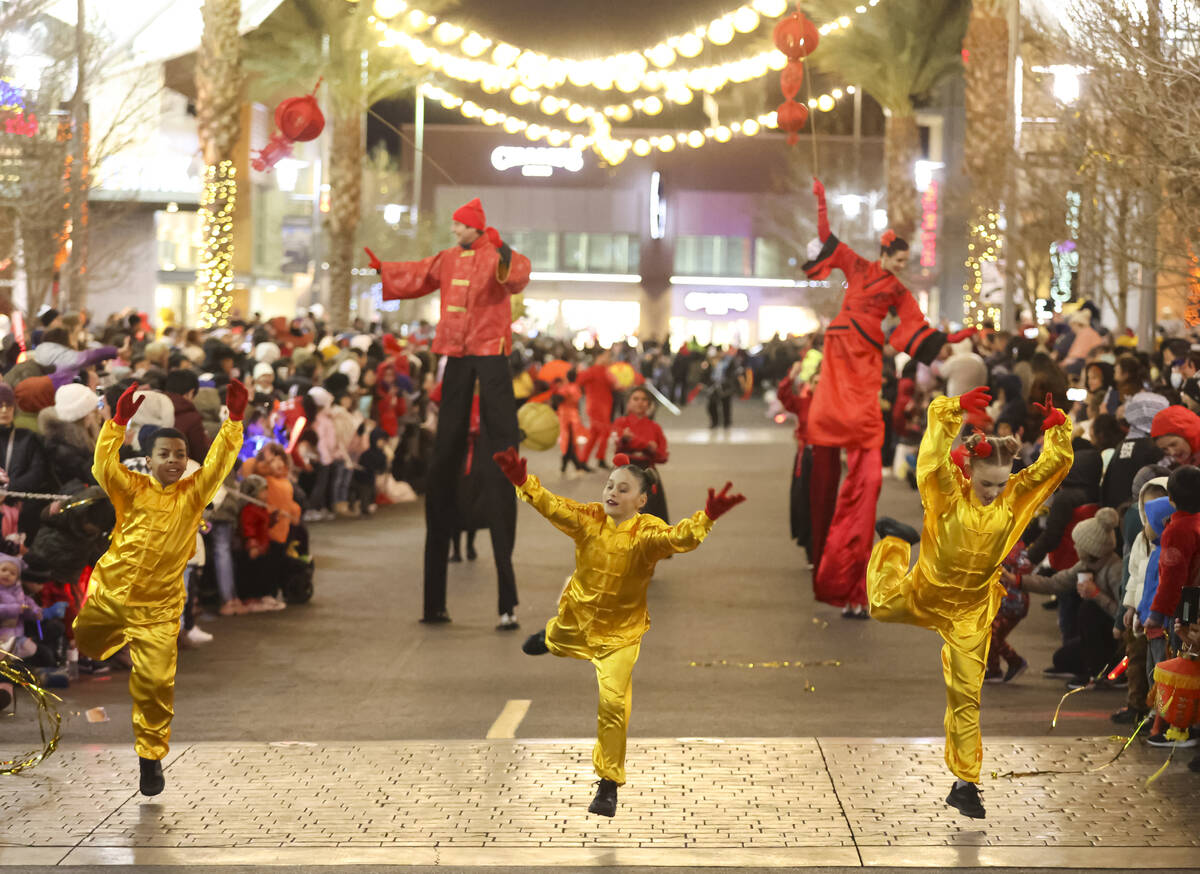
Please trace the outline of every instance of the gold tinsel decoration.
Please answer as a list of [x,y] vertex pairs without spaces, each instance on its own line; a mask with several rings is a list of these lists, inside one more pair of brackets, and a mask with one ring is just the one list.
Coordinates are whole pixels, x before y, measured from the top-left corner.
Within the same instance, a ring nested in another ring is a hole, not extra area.
[[0,774],[12,775],[34,766],[45,760],[57,747],[61,737],[61,716],[52,702],[61,702],[59,698],[41,687],[33,673],[23,664],[14,660],[1,660],[0,665],[0,676],[14,685],[14,700],[19,687],[25,689],[33,699],[37,707],[38,722],[42,743],[42,749],[28,752],[16,758],[0,762]]

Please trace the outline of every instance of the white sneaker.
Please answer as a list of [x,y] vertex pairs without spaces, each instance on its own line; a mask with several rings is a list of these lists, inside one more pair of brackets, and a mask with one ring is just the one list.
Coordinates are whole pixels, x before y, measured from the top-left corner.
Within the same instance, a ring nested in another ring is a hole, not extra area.
[[207,644],[213,640],[213,635],[204,631],[198,626],[193,626],[193,628],[186,632],[185,636],[190,644],[195,645]]
[[319,510],[310,510],[305,511],[302,515],[302,521],[307,522],[314,522],[323,520],[323,516]]
[[506,613],[500,615],[498,625],[496,626],[497,630],[515,630],[519,628],[518,622],[515,613]]
[[262,599],[262,603],[271,610],[277,611],[286,609],[287,604],[284,600],[277,599],[272,596],[266,596]]

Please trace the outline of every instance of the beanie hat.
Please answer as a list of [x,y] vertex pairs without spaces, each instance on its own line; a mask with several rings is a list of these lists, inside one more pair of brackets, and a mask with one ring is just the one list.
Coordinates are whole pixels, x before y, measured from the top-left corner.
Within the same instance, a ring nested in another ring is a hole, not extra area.
[[267,376],[274,378],[275,375],[274,370],[271,364],[265,361],[261,361],[255,365],[253,372],[253,379],[257,381],[260,377]]
[[23,571],[25,566],[23,560],[18,556],[7,553],[0,552],[0,565],[7,563],[15,564],[19,575]]
[[254,356],[258,361],[263,362],[269,365],[274,364],[281,356],[281,351],[279,347],[276,343],[267,341],[257,344],[254,349]]
[[1153,419],[1150,436],[1156,438],[1169,435],[1175,435],[1187,440],[1193,453],[1200,453],[1200,417],[1183,406],[1173,405],[1167,407],[1156,414]]
[[251,474],[245,478],[241,484],[241,490],[244,494],[252,496],[256,493],[266,488],[268,484],[266,480],[263,476],[256,474]]
[[92,389],[77,383],[73,383],[60,387],[55,394],[54,406],[58,418],[64,422],[73,422],[81,420],[90,412],[98,408],[98,397]]
[[1081,558],[1101,559],[1116,550],[1116,538],[1115,531],[1119,524],[1119,516],[1113,508],[1106,507],[1099,510],[1094,517],[1079,522],[1072,531],[1072,538],[1077,552]]
[[452,216],[453,220],[461,223],[482,232],[486,226],[485,214],[480,200],[475,198],[455,211]]
[[1144,486],[1148,483],[1157,478],[1162,478],[1169,477],[1171,472],[1169,468],[1161,464],[1156,464],[1152,465],[1147,465],[1139,469],[1134,477],[1132,485],[1132,499],[1136,501],[1139,497]]
[[130,425],[139,428],[145,425],[152,425],[159,428],[174,427],[175,421],[175,413],[173,401],[165,393],[152,390],[143,390],[136,393],[135,398],[144,397],[143,401],[130,420]]
[[327,390],[320,386],[315,386],[309,390],[308,394],[313,400],[319,409],[329,408],[333,401],[333,395]]
[[338,366],[338,372],[348,377],[349,385],[358,385],[361,375],[361,365],[355,360],[349,358],[342,361]]
[[55,404],[55,390],[49,376],[38,376],[23,379],[13,387],[19,409],[28,413],[36,413]]
[[370,335],[364,334],[357,334],[351,338],[349,344],[351,348],[367,353],[372,343],[372,339]]
[[38,312],[37,316],[43,327],[48,327],[53,321],[59,317],[60,313],[58,310],[48,305],[44,305]]
[[0,405],[6,405],[13,406],[16,402],[16,396],[11,386],[6,383],[0,382]]
[[1164,396],[1149,391],[1139,391],[1126,401],[1124,415],[1130,427],[1128,435],[1130,439],[1146,437],[1150,435],[1152,422],[1157,414],[1168,407],[1169,403]]

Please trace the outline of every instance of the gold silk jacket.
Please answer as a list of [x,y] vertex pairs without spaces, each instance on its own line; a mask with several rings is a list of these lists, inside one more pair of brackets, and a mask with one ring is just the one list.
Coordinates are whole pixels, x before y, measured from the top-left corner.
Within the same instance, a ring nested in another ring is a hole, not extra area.
[[1070,470],[1073,460],[1071,420],[1047,430],[1042,451],[1036,463],[1013,475],[999,497],[990,506],[981,504],[970,484],[950,458],[950,450],[963,422],[958,397],[939,397],[930,404],[927,427],[921,443],[917,464],[917,478],[924,511],[920,550],[915,571],[924,579],[914,586],[915,607],[926,626],[953,637],[956,630],[966,634],[982,631],[993,619],[1005,590],[999,582],[1000,564],[1015,545],[1045,499],[1056,489]]
[[156,478],[131,471],[120,463],[119,451],[124,441],[125,429],[110,420],[103,425],[95,450],[93,475],[112,501],[117,518],[109,548],[96,565],[91,578],[93,586],[101,587],[109,598],[125,606],[154,608],[146,621],[161,621],[181,614],[186,595],[182,572],[195,550],[197,529],[204,509],[232,469],[242,444],[243,423],[229,420],[222,424],[199,471],[165,487]]
[[714,522],[702,510],[672,526],[655,517],[640,513],[618,526],[609,518],[600,502],[583,504],[558,496],[545,489],[532,473],[517,491],[519,496],[576,542],[576,567],[560,599],[557,626],[565,635],[588,647],[596,657],[640,641],[650,625],[647,603],[647,590],[657,562],[672,555],[697,549],[711,530]]

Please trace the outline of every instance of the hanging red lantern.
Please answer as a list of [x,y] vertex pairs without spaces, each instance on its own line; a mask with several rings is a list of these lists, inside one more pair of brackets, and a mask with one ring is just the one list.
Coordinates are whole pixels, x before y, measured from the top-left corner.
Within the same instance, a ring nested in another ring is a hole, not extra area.
[[788,145],[794,145],[798,140],[800,131],[808,120],[808,107],[789,99],[781,103],[777,110],[777,127],[782,131],[788,132]]
[[789,99],[795,98],[801,87],[804,77],[804,64],[800,61],[790,61],[781,73],[781,89],[784,96]]
[[817,47],[819,40],[819,32],[816,26],[798,9],[777,23],[773,32],[773,40],[776,47],[792,61],[800,60],[811,54]]
[[276,125],[286,138],[295,142],[306,142],[315,139],[323,131],[325,120],[313,95],[286,99],[278,105],[275,112]]
[[267,144],[251,162],[254,169],[260,172],[268,170],[283,158],[291,154],[291,147],[294,142],[305,142],[313,140],[323,131],[325,120],[314,97],[316,86],[312,93],[305,96],[289,98],[279,103],[275,112],[275,121],[279,130],[272,135]]

